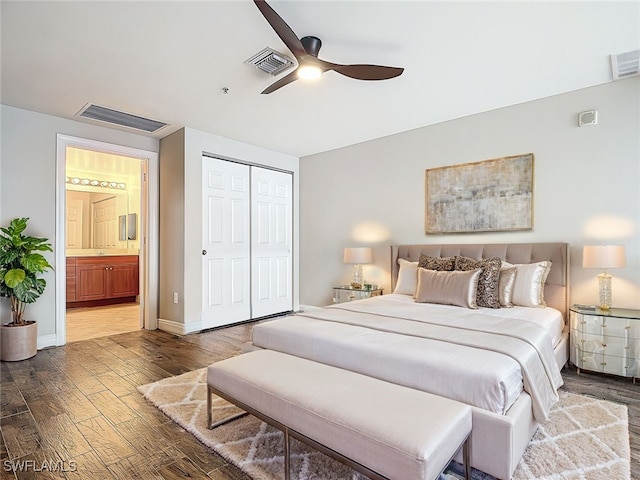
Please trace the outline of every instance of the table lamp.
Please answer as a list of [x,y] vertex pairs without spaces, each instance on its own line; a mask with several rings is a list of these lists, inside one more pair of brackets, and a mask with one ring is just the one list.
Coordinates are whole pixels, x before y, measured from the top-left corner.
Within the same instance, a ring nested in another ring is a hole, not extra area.
[[606,271],[607,268],[617,268],[625,266],[625,251],[624,246],[618,245],[600,245],[596,246],[584,246],[583,253],[583,268],[602,268],[603,272],[598,275],[599,285],[599,295],[600,309],[607,310],[611,308],[612,302],[612,292],[611,281],[612,277]]
[[372,263],[372,249],[369,247],[355,247],[351,248],[344,248],[343,263],[353,264],[353,277],[350,285],[354,288],[360,289],[364,286],[362,264],[368,263]]

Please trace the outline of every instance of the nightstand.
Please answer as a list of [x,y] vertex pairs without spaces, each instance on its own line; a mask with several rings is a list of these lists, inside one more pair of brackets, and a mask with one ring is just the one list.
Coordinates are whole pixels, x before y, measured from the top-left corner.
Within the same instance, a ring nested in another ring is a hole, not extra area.
[[573,305],[570,310],[571,348],[570,355],[571,362],[577,367],[579,373],[580,369],[606,373],[627,377],[632,377],[634,382],[639,373],[640,357],[640,310],[613,308],[607,310],[579,305]]
[[358,289],[354,288],[349,285],[345,285],[341,286],[333,287],[333,303],[340,303],[369,298],[382,295],[384,289],[380,288],[377,288],[377,285],[371,285],[371,288],[364,288]]

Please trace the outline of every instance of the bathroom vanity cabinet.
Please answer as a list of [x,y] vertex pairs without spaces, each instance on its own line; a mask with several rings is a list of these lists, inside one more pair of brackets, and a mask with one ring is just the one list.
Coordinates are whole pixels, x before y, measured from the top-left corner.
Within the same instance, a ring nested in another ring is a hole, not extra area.
[[139,291],[139,260],[137,255],[108,255],[106,256],[68,257],[66,261],[67,269],[66,284],[67,300],[67,307],[92,306],[135,301]]

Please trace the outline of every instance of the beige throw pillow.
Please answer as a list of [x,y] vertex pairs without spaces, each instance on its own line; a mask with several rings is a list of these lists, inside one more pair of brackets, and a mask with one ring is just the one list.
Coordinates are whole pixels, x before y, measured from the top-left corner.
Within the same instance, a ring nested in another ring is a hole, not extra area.
[[478,282],[481,272],[480,268],[470,271],[436,271],[422,268],[418,268],[418,280],[415,301],[421,303],[430,303],[452,305],[460,306],[472,309],[476,309],[477,305],[476,301]]

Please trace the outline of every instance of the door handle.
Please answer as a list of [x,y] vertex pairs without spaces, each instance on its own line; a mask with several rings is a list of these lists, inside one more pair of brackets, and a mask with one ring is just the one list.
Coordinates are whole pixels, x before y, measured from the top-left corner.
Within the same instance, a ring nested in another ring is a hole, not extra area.
[[203,257],[205,255],[207,255],[207,250],[204,250],[203,248],[202,253]]

